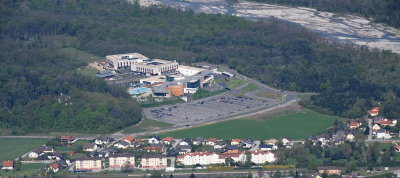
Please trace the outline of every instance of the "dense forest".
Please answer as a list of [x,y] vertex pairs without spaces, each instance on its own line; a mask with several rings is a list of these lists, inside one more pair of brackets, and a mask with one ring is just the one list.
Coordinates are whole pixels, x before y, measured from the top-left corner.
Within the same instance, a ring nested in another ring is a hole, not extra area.
[[0,71],[0,128],[14,128],[13,132],[21,133],[25,132],[62,131],[97,132],[113,131],[138,121],[140,110],[120,88],[107,86],[102,80],[83,76],[76,72],[77,68],[85,65],[90,60],[72,57],[62,49],[74,49],[101,56],[118,53],[139,52],[147,56],[187,62],[205,61],[217,64],[225,64],[248,76],[253,77],[274,87],[299,91],[316,92],[320,93],[302,104],[317,110],[338,115],[352,117],[363,115],[368,108],[379,103],[383,105],[385,115],[389,117],[400,117],[400,100],[399,56],[387,51],[372,51],[365,47],[356,47],[349,44],[339,45],[296,25],[276,20],[261,22],[253,22],[230,16],[218,15],[195,14],[191,11],[184,12],[170,8],[140,8],[138,4],[128,4],[124,1],[92,0],[85,1],[73,0],[45,0],[15,1],[0,1],[0,63],[3,67]]
[[396,28],[400,28],[400,0],[255,0],[253,1],[268,3],[283,5],[299,6],[308,7],[314,8],[320,11],[325,11],[338,13],[350,13],[363,16],[372,19],[372,21],[377,22],[385,23]]

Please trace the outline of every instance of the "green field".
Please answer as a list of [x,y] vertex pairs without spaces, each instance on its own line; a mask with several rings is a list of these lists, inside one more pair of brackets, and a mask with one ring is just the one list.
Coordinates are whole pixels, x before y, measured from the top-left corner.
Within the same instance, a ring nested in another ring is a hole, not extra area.
[[11,160],[21,156],[21,155],[30,151],[41,145],[45,144],[48,139],[42,139],[22,138],[0,138],[0,144],[1,142],[0,151],[0,161],[7,160]]
[[203,89],[199,89],[196,93],[192,95],[192,99],[195,100],[196,100],[212,96],[220,94],[225,92],[228,90],[222,89],[224,90],[219,90],[211,92],[208,91]]
[[226,84],[230,89],[234,89],[245,83],[244,81],[238,78],[233,78],[235,79],[230,79]]
[[142,122],[138,125],[131,126],[127,128],[122,131],[125,134],[129,134],[134,133],[147,131],[152,130],[160,129],[174,126],[171,124],[162,122],[148,119],[145,118]]
[[252,83],[249,83],[249,84],[242,88],[241,87],[241,92],[246,93],[248,93],[254,91],[259,90],[259,87],[256,85]]
[[185,129],[161,134],[163,136],[171,136],[175,138],[182,138],[187,137],[194,138],[198,136],[205,137],[216,137],[224,139],[229,139],[234,138],[245,139],[249,138],[254,139],[279,138],[287,136],[293,139],[304,139],[312,135],[318,134],[322,132],[332,125],[335,120],[339,119],[338,117],[330,116],[317,113],[306,109],[305,111],[294,113],[278,116],[274,116],[254,119],[250,118],[233,120],[199,127],[189,129]]
[[167,105],[171,105],[185,102],[185,101],[178,97],[170,97],[172,98],[168,98],[165,100],[160,102],[150,101],[151,102],[140,103],[140,106],[144,107],[142,108],[146,108],[157,107]]
[[3,176],[29,176],[36,175],[40,173],[41,173],[41,169],[46,167],[49,164],[22,164],[21,169],[20,171],[9,171],[1,170],[0,173],[0,177]]

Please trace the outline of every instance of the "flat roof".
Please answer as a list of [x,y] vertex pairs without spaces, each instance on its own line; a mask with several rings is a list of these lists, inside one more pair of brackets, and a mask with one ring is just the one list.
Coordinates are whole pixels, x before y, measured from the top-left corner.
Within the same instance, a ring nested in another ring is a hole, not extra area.
[[125,60],[123,59],[122,58],[122,57],[127,56],[131,56],[133,58],[141,59],[145,60],[149,59],[147,57],[139,53],[124,53],[126,54],[121,54],[107,55],[106,58],[110,60]]

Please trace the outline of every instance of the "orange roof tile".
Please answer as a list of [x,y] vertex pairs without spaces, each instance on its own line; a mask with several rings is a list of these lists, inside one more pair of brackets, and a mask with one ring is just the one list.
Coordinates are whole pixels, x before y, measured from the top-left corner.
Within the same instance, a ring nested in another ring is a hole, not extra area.
[[134,139],[134,137],[130,136],[127,136],[122,139],[130,142],[132,142]]
[[169,142],[173,140],[173,138],[171,137],[166,137],[161,140],[163,141],[168,141]]
[[3,167],[13,167],[13,161],[3,161],[2,164]]

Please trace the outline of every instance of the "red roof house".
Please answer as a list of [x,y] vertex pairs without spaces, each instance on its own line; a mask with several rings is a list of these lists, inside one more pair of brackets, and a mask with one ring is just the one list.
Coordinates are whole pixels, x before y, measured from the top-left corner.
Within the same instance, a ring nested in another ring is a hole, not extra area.
[[12,161],[3,161],[2,164],[2,169],[8,169],[12,170],[14,167],[14,162]]

